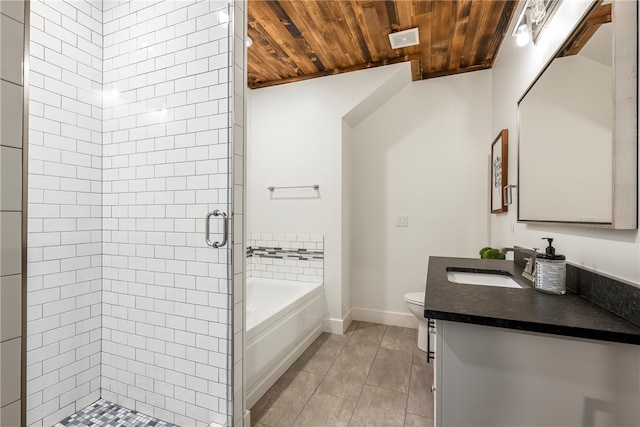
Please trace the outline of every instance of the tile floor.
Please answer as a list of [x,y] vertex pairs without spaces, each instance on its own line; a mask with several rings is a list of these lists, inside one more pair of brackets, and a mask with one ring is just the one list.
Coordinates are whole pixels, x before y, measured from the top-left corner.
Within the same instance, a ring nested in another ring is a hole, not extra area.
[[426,364],[426,354],[416,347],[417,330],[405,328],[353,321],[344,336],[323,333],[260,400],[251,409],[251,426],[262,427],[306,426],[311,427],[348,426],[433,426],[433,400],[431,389],[433,374],[433,364]]
[[123,407],[117,404],[99,398],[99,400],[85,408],[57,423],[54,427],[178,427],[175,425]]

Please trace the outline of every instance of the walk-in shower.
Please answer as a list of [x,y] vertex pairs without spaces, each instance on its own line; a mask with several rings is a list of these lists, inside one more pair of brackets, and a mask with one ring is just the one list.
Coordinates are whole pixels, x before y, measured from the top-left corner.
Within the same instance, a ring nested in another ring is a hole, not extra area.
[[[181,0],[64,0],[54,1],[32,0],[26,3],[25,25],[29,37],[25,65],[25,90],[28,94],[28,168],[22,172],[28,184],[28,252],[26,310],[25,422],[29,426],[51,426],[100,399],[182,426],[231,425],[242,421],[242,292],[233,292],[243,287],[243,240],[244,66],[245,5],[243,1]],[[228,225],[228,243],[210,247],[205,240],[205,217],[216,209],[227,214],[210,217],[211,239],[222,243]]]

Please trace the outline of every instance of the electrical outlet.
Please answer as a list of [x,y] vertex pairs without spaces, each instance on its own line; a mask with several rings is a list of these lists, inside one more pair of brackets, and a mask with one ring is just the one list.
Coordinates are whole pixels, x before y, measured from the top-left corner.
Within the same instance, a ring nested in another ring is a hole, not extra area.
[[396,216],[396,227],[408,227],[408,216],[406,215],[400,215]]

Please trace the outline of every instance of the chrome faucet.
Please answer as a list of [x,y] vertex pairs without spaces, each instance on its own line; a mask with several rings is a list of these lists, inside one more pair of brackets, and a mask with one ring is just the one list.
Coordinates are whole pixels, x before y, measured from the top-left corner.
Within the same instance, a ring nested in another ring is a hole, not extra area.
[[500,253],[505,254],[510,251],[514,253],[514,261],[515,259],[515,253],[518,252],[529,256],[524,257],[524,261],[526,261],[522,274],[523,277],[532,282],[534,282],[535,273],[536,267],[535,269],[537,254],[537,248],[530,249],[516,246],[517,247],[505,247],[501,248]]

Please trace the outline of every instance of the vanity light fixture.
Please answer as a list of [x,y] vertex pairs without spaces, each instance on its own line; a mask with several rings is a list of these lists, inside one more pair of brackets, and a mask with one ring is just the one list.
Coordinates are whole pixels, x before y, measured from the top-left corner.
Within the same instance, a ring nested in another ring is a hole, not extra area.
[[246,44],[247,48],[251,47],[253,43],[253,41],[251,37],[247,36],[246,39]]
[[531,41],[536,44],[540,34],[555,11],[561,0],[527,0],[517,20],[513,31],[512,36],[516,38],[516,44],[521,47],[526,45]]

